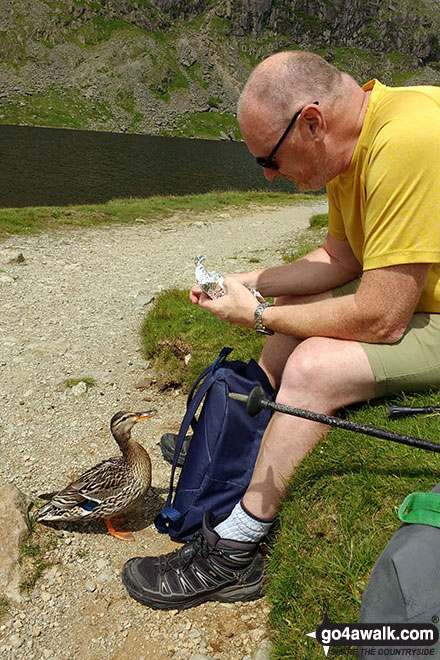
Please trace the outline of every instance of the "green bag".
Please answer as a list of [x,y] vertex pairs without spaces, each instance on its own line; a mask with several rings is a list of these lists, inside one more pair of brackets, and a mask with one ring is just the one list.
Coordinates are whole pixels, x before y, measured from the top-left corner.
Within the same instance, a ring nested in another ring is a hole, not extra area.
[[398,516],[401,521],[405,523],[412,523],[429,525],[440,528],[440,494],[433,492],[428,493],[422,492],[414,492],[406,497],[402,503],[398,511]]

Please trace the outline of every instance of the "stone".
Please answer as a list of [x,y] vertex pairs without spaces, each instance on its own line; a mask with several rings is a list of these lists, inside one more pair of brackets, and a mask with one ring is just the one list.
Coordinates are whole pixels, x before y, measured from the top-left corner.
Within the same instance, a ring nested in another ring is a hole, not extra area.
[[9,639],[9,643],[11,647],[17,649],[19,648],[23,645],[24,641],[24,637],[18,634],[13,634]]
[[10,259],[8,263],[11,264],[15,265],[16,264],[24,264],[26,260],[25,259],[24,255],[20,252],[17,256]]
[[13,484],[2,484],[0,488],[0,594],[12,602],[20,603],[22,599],[19,589],[20,579],[20,570],[19,565],[20,549],[23,543],[30,535],[26,520],[26,514],[28,503],[26,496]]
[[80,396],[86,394],[87,390],[87,385],[84,381],[80,381],[75,385],[71,388],[71,393],[75,396]]
[[252,657],[252,660],[270,660],[270,657],[273,646],[272,642],[268,638],[264,638],[258,645],[255,652]]

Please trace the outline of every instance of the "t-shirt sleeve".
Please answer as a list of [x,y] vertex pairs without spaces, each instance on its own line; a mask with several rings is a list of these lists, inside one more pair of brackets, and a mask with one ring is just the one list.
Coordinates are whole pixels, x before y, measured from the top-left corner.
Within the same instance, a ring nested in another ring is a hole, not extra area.
[[339,203],[339,199],[337,186],[334,179],[327,184],[328,208],[328,233],[334,238],[341,240],[346,240],[347,237],[344,226],[343,219]]
[[407,121],[389,122],[380,130],[370,151],[365,184],[366,202],[363,255],[363,266],[365,270],[406,263],[429,263],[440,262],[440,244],[439,238],[440,217],[440,113],[436,105],[430,101],[436,112],[424,113],[423,108],[419,108],[417,123]]

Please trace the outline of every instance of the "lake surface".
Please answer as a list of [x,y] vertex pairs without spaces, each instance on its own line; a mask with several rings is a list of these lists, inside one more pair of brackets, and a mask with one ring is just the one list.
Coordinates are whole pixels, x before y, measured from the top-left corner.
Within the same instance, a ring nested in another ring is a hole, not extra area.
[[293,184],[280,178],[272,183],[266,182],[262,170],[255,162],[244,143],[154,136],[1,125],[0,130],[0,164],[1,170],[0,207],[102,203],[114,198],[145,197],[160,194],[178,195],[208,192],[214,190],[262,190],[296,192]]

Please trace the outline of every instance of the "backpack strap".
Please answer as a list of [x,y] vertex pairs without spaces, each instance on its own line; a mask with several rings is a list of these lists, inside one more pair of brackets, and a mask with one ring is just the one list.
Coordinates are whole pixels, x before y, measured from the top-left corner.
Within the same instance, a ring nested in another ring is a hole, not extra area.
[[407,496],[402,503],[398,511],[398,517],[402,522],[407,523],[424,524],[440,528],[440,494],[433,492],[426,493],[422,492],[415,492]]
[[[213,374],[223,363],[228,355],[232,352],[233,348],[224,347],[220,352],[218,356],[214,362],[206,368],[204,370],[198,377],[192,386],[187,399],[187,410],[190,405],[193,398],[195,392],[200,383],[209,373]],[[194,415],[190,422],[191,427],[195,432],[197,421]]]
[[[183,514],[171,506],[174,486],[174,478],[178,457],[182,447],[187,431],[193,420],[196,412],[200,405],[206,393],[211,387],[217,377],[219,365],[223,363],[227,356],[233,350],[228,348],[223,348],[216,360],[207,368],[202,373],[198,378],[192,388],[188,399],[186,412],[179,431],[174,452],[170,481],[169,491],[165,507],[157,515],[154,520],[155,525],[159,532],[164,533],[168,532],[168,526],[169,522],[174,522],[180,518]],[[203,380],[196,393],[194,394],[196,387]]]

